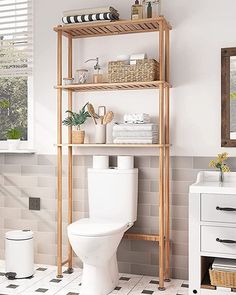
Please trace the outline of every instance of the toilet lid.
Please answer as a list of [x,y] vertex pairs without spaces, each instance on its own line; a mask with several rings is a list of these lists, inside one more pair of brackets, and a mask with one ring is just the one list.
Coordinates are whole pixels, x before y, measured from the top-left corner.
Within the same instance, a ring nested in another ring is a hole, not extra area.
[[128,228],[128,224],[126,223],[108,222],[107,220],[97,219],[84,218],[84,219],[77,220],[79,221],[73,223],[68,226],[68,233],[73,235],[93,237],[100,236],[105,236],[113,234],[124,231]]

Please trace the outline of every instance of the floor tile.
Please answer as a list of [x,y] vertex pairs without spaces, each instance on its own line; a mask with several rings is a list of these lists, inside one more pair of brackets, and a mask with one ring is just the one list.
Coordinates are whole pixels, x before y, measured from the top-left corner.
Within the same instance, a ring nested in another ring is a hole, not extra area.
[[[5,266],[4,261],[0,261],[0,295],[38,295],[42,294],[51,295],[79,295],[81,289],[82,273],[82,269],[75,269],[72,274],[68,273],[66,267],[63,267],[63,278],[57,278],[56,273],[56,266],[39,265],[35,265],[35,271],[34,276],[30,279],[18,279],[11,281],[5,277]],[[141,294],[160,295],[188,295],[188,282],[181,280],[173,280],[165,284],[167,290],[163,291],[159,291],[158,288],[159,279],[155,277],[121,273],[119,276],[118,284],[110,294],[113,295],[143,295]]]

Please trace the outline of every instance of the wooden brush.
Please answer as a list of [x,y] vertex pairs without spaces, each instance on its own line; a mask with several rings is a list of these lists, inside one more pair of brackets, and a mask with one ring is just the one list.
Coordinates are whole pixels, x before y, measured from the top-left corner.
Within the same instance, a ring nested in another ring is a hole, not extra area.
[[94,108],[92,104],[88,103],[87,107],[88,111],[88,112],[93,120],[95,125],[97,125],[97,121],[96,120],[97,116],[95,112]]
[[110,123],[113,119],[114,117],[114,113],[111,111],[110,111],[106,113],[103,120],[103,123],[106,124]]

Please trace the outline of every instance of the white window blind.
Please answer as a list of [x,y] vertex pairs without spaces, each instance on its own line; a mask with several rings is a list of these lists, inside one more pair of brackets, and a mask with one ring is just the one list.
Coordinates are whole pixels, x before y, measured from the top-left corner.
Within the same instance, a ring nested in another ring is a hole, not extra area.
[[33,55],[33,37],[32,33],[33,29],[32,12],[32,0],[0,0],[0,77],[9,76],[28,76],[32,75]]

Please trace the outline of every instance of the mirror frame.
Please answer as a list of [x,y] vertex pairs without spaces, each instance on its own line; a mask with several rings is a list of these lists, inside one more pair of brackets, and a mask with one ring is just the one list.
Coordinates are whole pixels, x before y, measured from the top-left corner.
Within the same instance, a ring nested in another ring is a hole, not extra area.
[[224,147],[236,147],[236,139],[230,139],[230,57],[232,56],[236,56],[236,47],[232,48],[222,48],[221,51],[221,146]]

